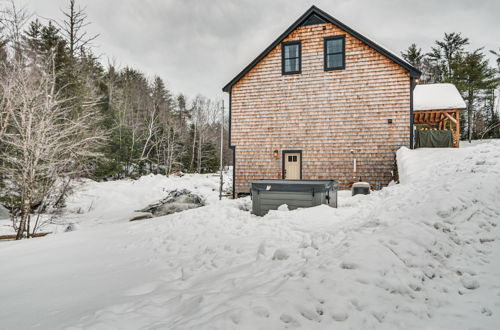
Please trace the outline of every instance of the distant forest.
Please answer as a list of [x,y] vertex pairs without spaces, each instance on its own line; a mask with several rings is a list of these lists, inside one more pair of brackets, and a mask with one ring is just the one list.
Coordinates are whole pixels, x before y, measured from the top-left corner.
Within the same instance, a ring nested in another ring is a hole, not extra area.
[[[4,6],[0,20],[0,64],[3,78],[8,78],[14,71],[18,76],[22,70],[24,75],[52,74],[54,92],[63,107],[71,109],[68,113],[72,116],[89,115],[93,128],[100,128],[102,136],[92,151],[95,157],[88,158],[88,175],[98,180],[137,176],[149,173],[169,174],[175,171],[197,172],[201,173],[217,171],[219,164],[221,103],[199,95],[190,100],[184,94],[173,95],[160,76],[148,77],[141,71],[131,67],[118,68],[112,63],[105,65],[95,54],[91,44],[98,36],[87,35],[86,26],[90,23],[84,10],[75,1],[71,0],[63,11],[64,21],[33,18],[27,8],[17,8],[13,1]],[[2,79],[1,88],[4,94],[3,102],[16,102],[16,95],[4,95],[7,91],[15,89],[15,82],[23,85],[23,81],[6,81]],[[9,124],[7,120],[2,120],[2,127],[4,132]],[[230,161],[229,152],[226,152],[226,162]],[[2,119],[6,117],[2,111]]]

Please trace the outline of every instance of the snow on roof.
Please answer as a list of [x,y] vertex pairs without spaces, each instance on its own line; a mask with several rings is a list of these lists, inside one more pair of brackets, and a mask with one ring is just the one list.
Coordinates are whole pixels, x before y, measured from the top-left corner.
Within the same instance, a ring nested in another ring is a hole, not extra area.
[[417,85],[414,90],[413,98],[414,102],[414,111],[433,110],[458,109],[465,109],[466,105],[455,85],[448,83],[439,83],[435,84],[429,84]]

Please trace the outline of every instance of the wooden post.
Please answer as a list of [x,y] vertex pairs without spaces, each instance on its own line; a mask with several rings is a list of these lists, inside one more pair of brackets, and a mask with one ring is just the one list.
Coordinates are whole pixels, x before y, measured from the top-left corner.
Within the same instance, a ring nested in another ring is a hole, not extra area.
[[222,110],[221,118],[221,122],[220,145],[220,179],[219,196],[219,200],[223,199],[222,198],[223,184],[223,142],[224,120],[224,100],[222,100],[222,106],[221,110]]
[[455,110],[456,122],[456,132],[455,130],[456,137],[456,141],[457,141],[456,145],[457,149],[459,147],[460,137],[460,112],[459,110]]

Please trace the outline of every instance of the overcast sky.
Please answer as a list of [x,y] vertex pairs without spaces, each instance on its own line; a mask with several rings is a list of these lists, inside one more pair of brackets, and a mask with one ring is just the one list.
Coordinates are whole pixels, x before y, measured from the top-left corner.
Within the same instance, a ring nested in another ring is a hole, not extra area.
[[[95,43],[96,53],[101,54],[103,63],[113,58],[120,67],[131,66],[144,72],[150,76],[157,74],[165,80],[170,89],[177,93],[182,92],[191,97],[198,93],[215,98],[222,96],[221,88],[239,72],[303,13],[313,4],[349,26],[398,53],[414,41],[426,51],[435,39],[441,39],[444,32],[460,32],[471,39],[471,47],[484,47],[488,49],[500,49],[500,0],[422,0],[418,1],[396,0],[316,0],[241,0],[237,1],[223,0],[80,0],[81,7],[86,7],[92,25],[88,27],[89,32],[101,34]],[[68,0],[15,0],[40,17],[61,18],[60,9],[66,7]]]

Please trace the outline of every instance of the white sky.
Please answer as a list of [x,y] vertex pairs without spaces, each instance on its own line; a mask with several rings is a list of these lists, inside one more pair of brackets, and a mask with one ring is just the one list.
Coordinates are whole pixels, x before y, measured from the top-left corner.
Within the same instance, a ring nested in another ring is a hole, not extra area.
[[[441,39],[445,32],[460,32],[471,40],[471,48],[483,47],[487,50],[500,48],[498,33],[500,29],[500,0],[422,0],[418,1],[396,0],[329,0],[242,0],[238,1],[226,0],[80,0],[81,7],[86,7],[92,25],[88,27],[89,32],[101,34],[95,43],[95,52],[102,55],[103,64],[112,58],[122,67],[128,65],[140,70],[151,76],[155,74],[159,75],[175,93],[182,92],[191,97],[198,93],[214,98],[222,97],[221,88],[239,72],[303,13],[313,4],[359,32],[366,32],[370,37],[398,53],[414,41],[426,51],[435,39]],[[38,15],[57,19],[61,18],[60,9],[67,6],[67,0],[15,0]]]

